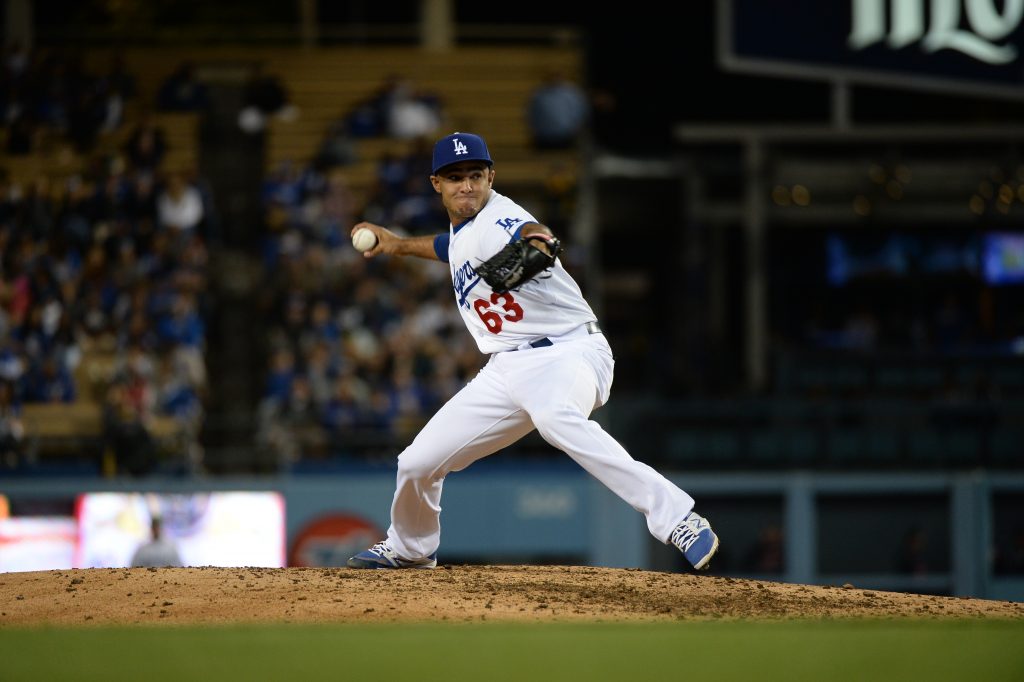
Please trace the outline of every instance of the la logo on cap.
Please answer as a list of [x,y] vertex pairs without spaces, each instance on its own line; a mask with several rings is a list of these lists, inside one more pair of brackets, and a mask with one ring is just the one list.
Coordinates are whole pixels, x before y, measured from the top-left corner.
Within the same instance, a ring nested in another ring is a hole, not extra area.
[[459,155],[468,154],[468,148],[457,138],[453,138],[454,148],[454,152],[456,156]]

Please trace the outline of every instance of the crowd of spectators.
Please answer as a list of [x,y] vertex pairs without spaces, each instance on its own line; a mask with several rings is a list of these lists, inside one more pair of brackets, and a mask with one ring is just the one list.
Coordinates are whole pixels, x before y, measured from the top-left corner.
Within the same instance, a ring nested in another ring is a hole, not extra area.
[[[379,451],[393,457],[392,438],[413,433],[478,370],[481,359],[452,302],[447,270],[412,259],[365,259],[351,247],[348,233],[358,216],[409,234],[434,232],[448,219],[428,182],[433,138],[445,117],[440,99],[404,79],[392,76],[373,94],[331,125],[317,158],[305,169],[285,163],[267,178],[263,194],[267,228],[263,258],[269,281],[263,306],[272,324],[268,337],[268,378],[260,410],[260,444],[273,449],[285,467],[298,460]],[[357,205],[339,169],[355,160],[353,140],[381,137],[407,143],[407,153],[387,153],[379,160],[374,185]]]
[[[173,419],[182,461],[197,469],[202,455],[198,440],[206,385],[204,313],[207,292],[207,230],[213,213],[210,193],[200,178],[160,169],[166,145],[162,131],[149,117],[134,122],[126,147],[101,157],[81,171],[54,178],[44,174],[27,181],[12,177],[0,166],[0,468],[25,466],[31,439],[22,422],[24,404],[91,402],[102,406],[105,451],[113,455],[119,471],[143,475],[156,467],[158,454],[151,426],[159,418]],[[7,139],[22,120],[81,146],[73,119],[89,104],[134,94],[133,80],[118,59],[104,77],[87,76],[77,59],[10,52],[5,62],[4,105]],[[83,370],[100,367],[97,376]]]
[[39,150],[48,138],[62,138],[71,142],[79,153],[91,152],[99,135],[117,129],[123,122],[126,102],[136,96],[136,85],[122,58],[115,55],[107,69],[100,73],[89,73],[80,55],[58,52],[30,52],[15,44],[6,51],[0,85],[0,110],[6,135],[4,151],[12,155],[27,155]]
[[438,95],[418,86],[411,80],[392,74],[371,95],[360,101],[327,127],[314,160],[314,165],[321,170],[350,164],[358,160],[357,143],[360,139],[385,138],[413,143],[431,139],[443,126],[447,120],[442,99]]

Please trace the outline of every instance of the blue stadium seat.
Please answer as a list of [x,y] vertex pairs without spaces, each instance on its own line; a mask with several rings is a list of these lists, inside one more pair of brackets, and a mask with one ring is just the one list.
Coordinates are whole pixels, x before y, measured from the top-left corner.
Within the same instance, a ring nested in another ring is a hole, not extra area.
[[835,430],[829,436],[827,445],[830,458],[837,463],[883,463],[895,461],[900,455],[900,437],[898,432],[861,429]]
[[672,461],[684,462],[719,463],[726,463],[734,461],[740,456],[739,438],[732,432],[722,431],[681,430],[671,433],[666,439],[667,451],[664,455]]
[[855,462],[863,459],[864,445],[863,430],[837,430],[830,433],[827,438],[826,447],[829,458],[836,462]]
[[1003,428],[994,430],[990,437],[990,454],[991,460],[994,464],[1020,466],[1024,463],[1024,430]]
[[966,464],[981,462],[982,446],[981,439],[978,433],[972,431],[954,430],[929,430],[915,432],[911,434],[909,445],[910,457],[917,461],[930,461],[937,464]]
[[781,464],[801,464],[808,463],[814,460],[818,454],[818,444],[816,435],[813,431],[802,429],[789,429],[785,430],[775,430],[757,431],[752,434],[750,440],[750,455],[753,460],[763,462],[771,462]]

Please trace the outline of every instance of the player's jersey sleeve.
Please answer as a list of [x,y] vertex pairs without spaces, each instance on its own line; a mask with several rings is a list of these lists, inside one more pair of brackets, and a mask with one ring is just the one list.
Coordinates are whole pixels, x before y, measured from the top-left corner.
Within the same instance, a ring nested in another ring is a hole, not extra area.
[[450,233],[446,232],[446,233],[439,234],[435,237],[433,245],[435,253],[442,262],[449,263],[449,257]]
[[538,224],[534,219],[529,221],[520,223],[515,230],[511,237],[510,241],[514,241],[520,239],[522,235],[523,228],[528,225],[533,224]]

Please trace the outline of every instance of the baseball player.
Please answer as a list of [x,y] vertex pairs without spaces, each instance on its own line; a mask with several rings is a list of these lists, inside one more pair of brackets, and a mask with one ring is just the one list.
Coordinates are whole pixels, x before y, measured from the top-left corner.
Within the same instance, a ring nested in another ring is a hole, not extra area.
[[704,569],[720,545],[708,521],[693,511],[694,499],[652,468],[635,460],[588,415],[608,400],[613,377],[613,354],[580,290],[558,260],[559,240],[522,207],[492,189],[496,171],[484,139],[471,133],[455,133],[439,140],[434,147],[430,180],[451,219],[449,231],[440,235],[402,238],[380,226],[362,222],[352,230],[370,229],[377,240],[363,255],[415,256],[449,263],[454,300],[470,333],[490,360],[472,380],[434,415],[398,459],[397,481],[386,539],[347,560],[351,568],[435,568],[440,538],[440,502],[444,477],[519,440],[533,429],[645,516],[649,531],[660,541],[677,546],[696,569]]

